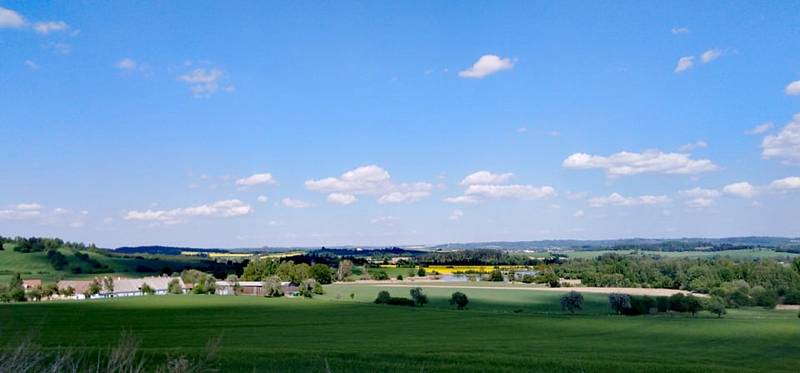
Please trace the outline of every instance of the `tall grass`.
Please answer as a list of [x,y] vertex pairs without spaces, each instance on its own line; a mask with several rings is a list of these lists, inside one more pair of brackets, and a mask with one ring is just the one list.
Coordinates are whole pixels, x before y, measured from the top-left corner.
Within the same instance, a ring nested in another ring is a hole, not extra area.
[[217,359],[221,343],[221,337],[208,339],[204,353],[195,357],[189,357],[185,355],[171,356],[165,356],[165,362],[154,367],[147,360],[140,351],[141,340],[130,331],[123,331],[116,345],[107,350],[95,354],[82,353],[72,348],[46,349],[32,342],[30,338],[25,338],[15,345],[8,346],[0,351],[0,373],[43,373],[47,372],[58,373],[141,373],[154,371],[161,373],[199,373],[216,372],[218,367]]

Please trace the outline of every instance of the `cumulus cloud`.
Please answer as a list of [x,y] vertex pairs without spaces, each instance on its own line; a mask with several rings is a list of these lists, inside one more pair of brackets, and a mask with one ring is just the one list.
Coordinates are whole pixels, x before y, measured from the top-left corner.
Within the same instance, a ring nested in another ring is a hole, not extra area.
[[787,95],[796,96],[800,95],[800,80],[795,80],[797,81],[790,82],[785,88],[785,94]]
[[514,175],[511,173],[495,174],[488,171],[478,171],[469,175],[468,175],[462,180],[460,184],[466,186],[470,185],[487,184],[501,184],[506,182]]
[[286,207],[298,209],[311,207],[314,206],[310,203],[300,200],[289,198],[282,198],[281,203]]
[[664,153],[659,151],[651,150],[640,153],[628,152],[623,151],[606,157],[581,153],[574,153],[564,160],[562,164],[564,168],[579,169],[605,169],[608,176],[613,177],[632,175],[644,173],[675,174],[698,174],[717,170],[718,166],[708,159],[691,159],[691,155],[686,153]]
[[655,205],[667,203],[671,201],[667,196],[661,195],[646,195],[630,197],[625,197],[618,193],[612,193],[611,195],[604,197],[598,197],[590,198],[589,201],[590,206],[594,207],[615,206],[630,206],[651,205]]
[[13,10],[2,7],[0,7],[0,28],[19,28],[23,27],[26,23],[24,19],[20,14]]
[[268,197],[263,195],[261,195],[257,197],[257,201],[261,203],[266,203],[268,201]]
[[65,22],[61,21],[50,21],[46,22],[37,22],[32,26],[37,33],[45,35],[52,32],[65,31],[69,29],[69,26]]
[[343,205],[348,205],[353,203],[356,201],[356,197],[352,194],[338,193],[332,193],[327,196],[327,201],[331,203]]
[[679,59],[676,66],[674,70],[677,73],[681,73],[690,69],[694,66],[694,56],[684,56]]
[[459,72],[459,76],[463,78],[475,78],[480,79],[504,70],[513,69],[514,63],[510,58],[502,58],[496,55],[488,54],[480,57],[471,67]]
[[762,134],[768,131],[774,127],[774,124],[771,122],[767,122],[757,125],[753,128],[745,132],[745,133],[749,135],[753,135]]
[[456,209],[457,210],[453,210],[452,212],[448,217],[449,220],[454,220],[452,221],[459,220],[464,216],[464,215],[463,211]]
[[475,203],[482,200],[497,199],[524,199],[528,200],[549,197],[556,195],[555,189],[549,186],[539,186],[515,184],[504,184],[514,175],[511,173],[497,174],[487,171],[479,171],[466,176],[460,184],[466,187],[462,195],[445,198],[444,201],[450,203]]
[[722,55],[722,51],[718,49],[711,49],[713,50],[708,50],[701,54],[701,59],[703,63],[708,63],[718,58]]
[[800,163],[800,112],[793,116],[792,121],[785,125],[779,133],[765,136],[761,143],[762,151],[762,156],[767,159],[772,158],[777,158],[782,159],[784,163],[793,164]]
[[771,183],[770,186],[771,189],[782,190],[791,190],[800,189],[800,177],[794,176],[792,177],[788,177],[781,179],[776,180]]
[[696,187],[692,189],[679,191],[679,195],[686,198],[684,204],[691,208],[703,208],[711,206],[714,202],[716,198],[720,197],[723,194],[719,191],[714,189],[705,189]]
[[251,206],[237,199],[223,200],[204,205],[166,210],[153,210],[149,209],[144,211],[131,210],[125,215],[124,220],[161,222],[169,224],[181,223],[188,219],[196,217],[232,217],[246,215],[252,212]]
[[270,173],[258,173],[247,177],[236,180],[235,184],[239,186],[247,187],[264,184],[275,184],[276,182],[273,177]]
[[[426,182],[406,183],[397,184],[392,181],[389,173],[384,169],[376,165],[366,165],[346,172],[337,177],[331,177],[315,180],[306,180],[305,185],[306,189],[319,192],[349,195],[380,195],[377,200],[380,203],[406,203],[415,202],[430,195],[434,185]],[[350,203],[355,202],[354,196]]]
[[380,224],[393,225],[395,221],[396,222],[400,220],[398,217],[392,216],[381,216],[372,219],[369,221],[373,224]]
[[205,69],[207,68],[197,68],[178,77],[178,79],[189,85],[190,90],[195,98],[205,98],[209,97],[218,91],[220,81],[224,74],[222,70],[215,68]]
[[724,186],[723,191],[726,194],[738,197],[745,198],[752,198],[758,194],[757,188],[748,182],[738,182]]
[[584,216],[585,214],[584,210],[580,209],[573,213],[573,217],[579,218]]

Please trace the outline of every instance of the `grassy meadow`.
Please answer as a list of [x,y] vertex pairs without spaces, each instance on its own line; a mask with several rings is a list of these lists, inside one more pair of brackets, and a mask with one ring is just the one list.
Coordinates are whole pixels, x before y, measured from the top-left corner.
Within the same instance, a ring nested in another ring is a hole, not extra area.
[[705,312],[694,318],[683,315],[666,315],[631,317],[610,315],[605,296],[587,294],[585,311],[575,315],[560,313],[557,293],[518,290],[462,288],[471,300],[467,310],[453,310],[446,301],[453,289],[427,288],[430,304],[421,308],[371,304],[378,291],[386,289],[396,296],[408,296],[408,289],[383,285],[346,284],[326,286],[326,294],[313,299],[291,298],[274,299],[242,296],[157,296],[93,301],[71,301],[0,305],[0,346],[10,346],[27,337],[46,348],[73,347],[86,354],[107,352],[124,329],[141,339],[141,352],[152,365],[170,356],[201,354],[208,339],[221,337],[220,364],[223,371],[338,372],[371,371],[421,372],[426,371],[557,372],[561,371],[654,372],[741,371],[796,371],[800,363],[800,322],[795,311],[777,311],[757,309],[733,310],[720,320]]

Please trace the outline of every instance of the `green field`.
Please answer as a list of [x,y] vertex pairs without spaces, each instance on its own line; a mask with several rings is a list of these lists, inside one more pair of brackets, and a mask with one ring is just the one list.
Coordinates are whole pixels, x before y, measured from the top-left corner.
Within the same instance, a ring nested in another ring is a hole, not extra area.
[[[800,255],[796,253],[778,252],[771,249],[742,249],[740,250],[712,251],[686,251],[682,252],[672,251],[648,251],[642,250],[637,252],[644,255],[658,255],[663,257],[676,258],[694,258],[718,256],[722,257],[739,258],[769,258],[778,259],[793,258]],[[604,254],[615,253],[622,255],[634,253],[630,250],[599,250],[595,251],[576,251],[566,253],[569,258],[593,258]]]
[[[75,256],[76,250],[64,248],[57,250],[67,257],[68,265],[62,270],[55,270],[49,261],[45,252],[37,252],[25,253],[13,251],[13,244],[5,244],[5,249],[0,251],[0,283],[7,283],[10,277],[15,273],[20,273],[24,279],[33,278],[42,279],[48,282],[54,282],[61,278],[76,279],[93,278],[99,274],[91,274],[92,270],[90,265]],[[148,255],[128,256],[109,254],[105,255],[88,250],[80,252],[88,254],[92,258],[109,267],[109,271],[101,273],[105,275],[115,275],[140,277],[151,273],[137,273],[137,267],[143,266],[158,271],[167,266],[175,270],[200,263],[202,259],[198,258],[178,256],[164,256]],[[83,273],[75,274],[70,270],[75,267],[80,267]]]
[[560,313],[557,293],[516,290],[463,288],[471,300],[468,311],[452,310],[446,301],[453,289],[425,289],[432,302],[423,308],[371,304],[378,290],[387,289],[395,296],[407,296],[408,288],[349,284],[326,286],[327,294],[312,299],[290,298],[273,299],[241,296],[163,296],[77,302],[50,302],[0,305],[0,346],[7,346],[27,337],[48,348],[60,346],[80,347],[83,353],[107,351],[124,329],[142,339],[142,351],[153,365],[166,355],[200,354],[208,339],[221,336],[221,365],[224,371],[339,372],[364,371],[434,372],[439,371],[543,371],[629,371],[688,372],[707,371],[796,371],[800,363],[800,324],[796,311],[732,310],[721,320],[703,312],[696,318],[678,315],[628,317],[609,315],[605,296],[586,294],[586,310],[578,315]]

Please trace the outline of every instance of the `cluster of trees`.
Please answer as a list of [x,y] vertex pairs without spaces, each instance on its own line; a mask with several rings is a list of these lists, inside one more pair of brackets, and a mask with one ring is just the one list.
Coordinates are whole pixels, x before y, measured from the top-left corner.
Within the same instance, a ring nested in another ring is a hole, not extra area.
[[608,253],[593,259],[573,259],[555,266],[555,274],[565,278],[580,278],[585,285],[604,287],[624,287],[667,288],[686,290],[717,295],[729,306],[768,304],[767,299],[776,300],[782,298],[787,303],[796,303],[800,294],[800,259],[796,259],[792,265],[787,265],[771,259],[733,259],[725,257],[693,258],[665,258],[641,255],[623,255],[615,253]]
[[392,297],[388,291],[380,291],[374,303],[381,304],[411,306],[421,307],[428,303],[428,297],[423,292],[421,288],[418,287],[410,289],[410,298],[398,297]]
[[[320,284],[331,284],[335,276],[345,276],[349,274],[350,269],[342,272],[334,272],[328,265],[319,263],[311,265],[304,263],[296,264],[292,261],[280,261],[270,258],[250,260],[244,268],[241,279],[245,281],[264,281],[273,276],[277,276],[280,280],[289,282],[294,285],[301,285],[305,279],[313,279]],[[353,268],[350,261],[349,268]]]
[[189,269],[181,272],[181,278],[185,284],[193,284],[192,293],[197,294],[214,294],[216,291],[216,280],[213,276],[201,271],[193,269]]
[[475,249],[473,250],[463,250],[429,253],[416,258],[417,263],[421,264],[436,265],[533,265],[541,263],[536,259],[532,259],[525,255],[492,249]]
[[47,284],[35,287],[26,291],[23,285],[23,281],[19,273],[15,273],[10,280],[8,285],[0,284],[0,302],[24,302],[29,300],[36,301],[56,295],[60,295],[70,296],[74,294],[74,289],[70,288],[59,290],[56,284]]
[[72,242],[66,242],[57,238],[51,238],[33,237],[27,238],[21,237],[17,237],[13,239],[5,238],[0,237],[0,241],[3,243],[9,243],[14,245],[14,251],[27,253],[34,252],[42,252],[48,250],[55,250],[61,248],[65,248],[77,250],[97,250],[96,246],[92,244],[88,246],[82,243]]
[[706,300],[690,295],[685,295],[681,293],[677,293],[669,297],[634,296],[626,294],[614,293],[608,295],[609,306],[616,314],[632,316],[670,311],[684,313],[690,313],[694,316],[700,311],[706,309],[720,316],[726,313],[724,305],[718,299],[710,299]]

